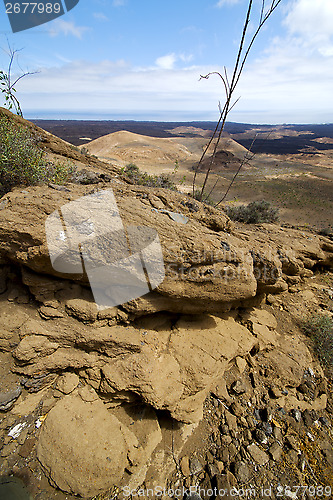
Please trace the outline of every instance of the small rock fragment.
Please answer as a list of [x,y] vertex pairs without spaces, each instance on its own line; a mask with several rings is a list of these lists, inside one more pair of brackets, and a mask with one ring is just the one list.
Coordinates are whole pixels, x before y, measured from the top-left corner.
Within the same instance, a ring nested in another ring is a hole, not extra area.
[[260,465],[265,465],[269,460],[269,456],[261,449],[254,443],[253,443],[247,447],[247,450],[250,454],[253,460],[259,464]]

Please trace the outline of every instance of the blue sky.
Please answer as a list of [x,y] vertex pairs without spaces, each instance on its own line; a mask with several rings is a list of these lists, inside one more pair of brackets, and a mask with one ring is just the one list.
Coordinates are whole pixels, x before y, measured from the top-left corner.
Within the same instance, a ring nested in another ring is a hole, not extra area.
[[[20,81],[16,90],[27,118],[123,119],[176,121],[215,120],[218,115],[218,101],[223,102],[224,94],[221,82],[217,77],[199,81],[200,74],[221,70],[225,65],[231,72],[246,12],[248,0],[81,0],[79,4],[64,16],[38,27],[12,34],[3,3],[0,3],[0,68],[6,68],[8,57],[5,52],[8,40],[12,48],[20,49],[18,63],[23,70],[39,72]],[[333,122],[333,0],[283,0],[256,40],[235,95],[241,98],[229,116],[231,121],[256,123],[314,123]],[[255,29],[261,0],[255,0],[249,33]]]

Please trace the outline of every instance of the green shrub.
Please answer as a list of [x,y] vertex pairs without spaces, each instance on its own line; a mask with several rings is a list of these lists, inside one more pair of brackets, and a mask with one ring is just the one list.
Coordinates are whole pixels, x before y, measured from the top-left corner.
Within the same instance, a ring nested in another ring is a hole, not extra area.
[[13,187],[21,185],[24,186],[50,182],[61,184],[68,180],[72,174],[74,169],[70,163],[48,161],[45,156],[45,152],[38,146],[38,137],[22,126],[17,125],[12,121],[5,117],[0,117],[0,197],[9,192]]
[[134,184],[147,186],[150,187],[159,187],[168,189],[173,190],[177,190],[176,186],[169,176],[165,174],[161,174],[157,175],[149,174],[145,172],[141,172],[136,164],[131,163],[121,170]]
[[193,198],[198,201],[202,201],[204,203],[208,205],[214,206],[215,204],[215,203],[209,196],[205,196],[205,194],[202,198],[201,193],[201,189],[197,189],[194,193]]
[[302,325],[302,329],[306,335],[310,337],[314,343],[314,347],[319,359],[323,365],[333,371],[333,321],[332,317],[326,315],[316,314],[309,317]]
[[247,205],[235,206],[224,207],[223,209],[228,216],[233,220],[249,224],[264,223],[274,222],[278,220],[278,209],[271,207],[269,202],[263,201],[254,201]]

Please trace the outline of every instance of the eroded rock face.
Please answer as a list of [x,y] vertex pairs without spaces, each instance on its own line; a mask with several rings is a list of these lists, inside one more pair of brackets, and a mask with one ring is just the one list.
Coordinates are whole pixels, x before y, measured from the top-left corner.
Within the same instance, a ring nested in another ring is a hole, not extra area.
[[178,321],[173,330],[157,331],[129,326],[109,326],[98,328],[81,325],[73,320],[59,319],[56,326],[48,325],[44,329],[40,323],[29,320],[20,328],[22,339],[13,354],[20,365],[16,368],[18,372],[29,376],[73,369],[81,370],[81,375],[101,393],[111,401],[127,400],[129,394],[134,394],[147,403],[157,409],[169,411],[175,419],[186,422],[197,422],[202,416],[202,405],[209,391],[233,359],[238,356],[245,356],[258,340],[249,330],[235,321],[232,317],[219,318],[207,315],[184,317]]
[[[183,195],[162,189],[154,189],[127,185],[120,180],[97,186],[96,191],[108,188],[113,190],[124,227],[143,226],[156,230],[161,243],[165,270],[165,278],[154,291],[122,305],[129,314],[148,314],[160,311],[187,313],[198,313],[202,312],[219,313],[242,304],[259,293],[279,293],[308,273],[316,265],[332,266],[333,252],[332,242],[325,237],[270,224],[235,227],[221,211],[198,203],[193,211],[193,201]],[[54,190],[48,187],[30,187],[23,190],[17,189],[3,197],[5,202],[0,211],[0,225],[2,229],[0,240],[0,254],[3,259],[21,264],[23,280],[37,300],[41,301],[47,309],[40,312],[47,318],[60,317],[64,312],[87,322],[97,321],[100,316],[94,305],[85,304],[79,301],[87,300],[87,292],[83,289],[90,286],[85,274],[64,275],[54,270],[51,264],[46,240],[45,223],[48,216],[68,203],[91,193],[91,187],[70,184],[66,192]],[[169,217],[171,212],[187,217],[188,223],[184,224]],[[63,305],[63,310],[59,310],[56,301]]]
[[71,395],[65,397],[56,404],[49,413],[43,425],[38,443],[37,456],[51,482],[64,491],[87,497],[93,496],[120,482],[127,463],[128,446],[124,438],[119,420],[108,412],[106,407],[92,390],[85,388]]
[[[151,303],[154,311],[163,309],[186,312],[220,309],[222,304],[255,296],[257,284],[253,271],[253,260],[247,249],[243,251],[240,240],[230,234],[232,224],[223,213],[201,204],[197,212],[192,212],[186,204],[182,195],[161,190],[156,190],[156,195],[165,208],[162,212],[155,209],[148,201],[147,188],[132,187],[111,183],[124,226],[144,226],[157,230],[162,247],[165,270],[165,278],[156,291],[158,300],[150,302],[149,293],[146,300]],[[6,195],[6,204],[0,212],[0,224],[2,231],[0,242],[0,253],[10,260],[17,262],[36,273],[23,272],[23,279],[37,299],[45,302],[50,301],[65,288],[64,278],[69,278],[88,285],[87,275],[64,275],[56,272],[52,267],[46,242],[45,221],[49,215],[70,201],[80,198],[91,191],[91,187],[69,185],[69,192],[58,191],[45,187],[30,187],[24,190],[17,190]],[[167,210],[188,216],[188,224],[177,223],[169,217]],[[128,310],[146,312],[146,308],[139,300],[129,303]],[[80,310],[80,304],[72,302],[67,304],[67,312],[76,316]],[[84,313],[87,321],[96,319],[97,312],[92,309]],[[74,294],[68,299],[74,301],[82,298]]]

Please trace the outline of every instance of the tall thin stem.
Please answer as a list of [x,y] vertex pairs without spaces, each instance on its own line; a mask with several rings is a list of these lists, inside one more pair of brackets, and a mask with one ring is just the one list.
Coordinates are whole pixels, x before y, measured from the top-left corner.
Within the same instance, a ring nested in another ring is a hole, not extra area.
[[211,138],[204,150],[202,155],[195,169],[192,187],[193,197],[195,194],[195,185],[198,172],[211,144],[217,135],[216,142],[207,169],[202,187],[198,198],[200,202],[203,198],[208,179],[210,175],[217,151],[225,126],[228,115],[238,101],[238,99],[232,104],[233,94],[239,82],[240,77],[242,73],[247,59],[254,42],[263,26],[282,0],[273,0],[265,14],[265,0],[262,0],[260,15],[258,25],[247,47],[245,49],[245,41],[250,21],[251,14],[253,6],[253,0],[249,0],[246,16],[239,45],[236,59],[232,74],[231,83],[229,81],[226,68],[224,66],[224,76],[220,73],[216,71],[209,73],[201,78],[208,79],[211,75],[216,74],[222,79],[226,94],[226,98],[224,106],[220,113],[219,119]]

